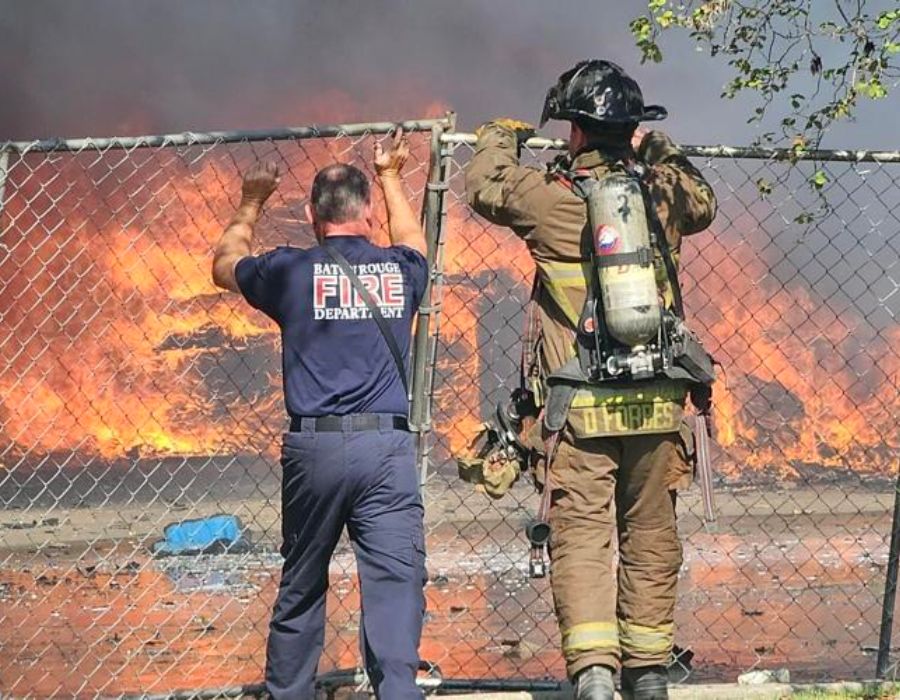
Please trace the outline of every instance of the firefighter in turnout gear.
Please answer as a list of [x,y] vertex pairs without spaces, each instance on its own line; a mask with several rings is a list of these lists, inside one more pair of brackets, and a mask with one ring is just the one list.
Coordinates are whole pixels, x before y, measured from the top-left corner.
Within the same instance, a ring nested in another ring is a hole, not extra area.
[[[639,86],[620,67],[608,61],[592,60],[577,64],[548,92],[541,121],[559,119],[571,122],[569,150],[545,171],[519,165],[520,144],[534,133],[531,125],[506,118],[480,126],[475,152],[466,170],[467,200],[474,210],[495,224],[509,227],[525,241],[537,267],[532,303],[537,306],[536,327],[526,334],[524,377],[535,379],[530,388],[542,418],[523,439],[548,466],[535,466],[533,476],[546,504],[548,527],[539,532],[549,538],[551,583],[567,669],[579,700],[614,698],[613,674],[620,668],[623,696],[643,700],[667,697],[666,666],[672,652],[677,575],[683,558],[675,518],[675,491],[690,484],[693,473],[693,436],[684,419],[687,394],[702,405],[711,381],[711,361],[699,381],[693,363],[676,359],[686,337],[676,274],[682,237],[705,230],[714,218],[717,203],[709,184],[669,138],[660,131],[650,131],[633,147],[638,122],[666,118],[663,107],[645,106]],[[591,187],[605,191],[600,200],[588,197]],[[618,571],[613,570],[614,552],[618,550]]]

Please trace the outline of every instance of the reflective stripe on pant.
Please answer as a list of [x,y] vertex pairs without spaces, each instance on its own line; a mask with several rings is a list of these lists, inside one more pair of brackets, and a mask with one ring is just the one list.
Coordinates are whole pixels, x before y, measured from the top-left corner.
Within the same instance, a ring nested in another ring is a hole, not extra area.
[[390,700],[410,700],[423,697],[415,684],[418,661],[418,648],[425,605],[423,590],[425,584],[423,514],[414,462],[413,439],[411,433],[391,430],[360,432],[286,433],[282,450],[283,481],[282,485],[283,571],[271,622],[267,648],[266,689],[273,698],[314,698],[315,675],[324,640],[326,597],[329,561],[345,524],[355,549],[361,590],[360,640],[365,664],[378,698]]
[[[563,651],[570,677],[591,664],[641,666],[667,663],[673,644],[673,624],[677,577],[683,556],[676,528],[673,493],[668,489],[680,473],[691,470],[679,434],[669,434],[574,440],[569,437],[562,443],[552,471],[554,496],[551,511],[551,582],[562,638]],[[614,544],[617,535],[619,556],[618,571],[613,573]]]

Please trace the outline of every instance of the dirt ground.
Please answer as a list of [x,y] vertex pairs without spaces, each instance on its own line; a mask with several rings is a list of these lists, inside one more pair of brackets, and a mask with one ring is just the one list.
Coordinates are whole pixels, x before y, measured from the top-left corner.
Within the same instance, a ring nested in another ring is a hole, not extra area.
[[[258,683],[262,675],[267,619],[276,590],[280,561],[275,550],[279,516],[269,497],[219,497],[181,508],[171,501],[117,506],[3,510],[0,514],[0,685],[3,694],[45,697],[154,693]],[[733,680],[739,672],[752,668],[790,667],[793,679],[866,678],[873,676],[893,494],[827,489],[720,494],[718,533],[707,533],[697,519],[697,493],[689,492],[680,502],[685,549],[678,618],[678,644],[693,655],[687,681]],[[480,495],[452,491],[429,502],[429,557],[428,610],[421,651],[448,678],[562,678],[564,674],[548,583],[526,577],[527,553],[521,527],[528,514],[517,502],[490,504]],[[221,512],[239,515],[256,541],[250,553],[153,558],[149,548],[169,521]],[[357,666],[358,592],[352,553],[344,541],[332,564],[328,630],[321,671]]]

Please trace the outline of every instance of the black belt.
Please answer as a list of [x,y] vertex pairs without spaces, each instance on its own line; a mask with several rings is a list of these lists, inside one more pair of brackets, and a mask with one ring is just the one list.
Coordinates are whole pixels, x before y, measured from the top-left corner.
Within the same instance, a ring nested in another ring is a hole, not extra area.
[[331,415],[315,417],[302,417],[296,416],[291,418],[290,427],[290,432],[356,432],[382,430],[392,430],[409,431],[407,417],[387,414],[365,413],[363,414]]

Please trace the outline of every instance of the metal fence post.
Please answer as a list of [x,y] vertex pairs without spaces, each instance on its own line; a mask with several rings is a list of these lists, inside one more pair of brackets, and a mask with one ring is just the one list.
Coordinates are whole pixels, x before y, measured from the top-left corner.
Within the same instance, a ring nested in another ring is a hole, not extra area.
[[[431,131],[429,174],[423,204],[423,223],[426,237],[429,280],[418,314],[415,340],[413,382],[410,414],[412,427],[417,433],[417,462],[420,474],[420,488],[424,488],[428,467],[428,435],[431,429],[431,400],[436,345],[431,335],[437,333],[437,324],[432,325],[432,318],[439,312],[440,303],[434,299],[435,291],[439,292],[442,280],[443,219],[445,212],[445,193],[448,187],[446,180],[448,158],[443,151],[442,136],[445,130],[443,124],[436,124]],[[456,116],[451,113],[449,131],[453,130]]]
[[890,653],[898,580],[898,569],[900,569],[900,472],[899,470],[895,486],[895,493],[890,545],[883,600],[878,652],[876,666],[876,678],[885,679],[887,675],[890,661]]
[[5,201],[5,191],[8,172],[8,167],[9,151],[5,149],[0,152],[0,214],[2,214]]

